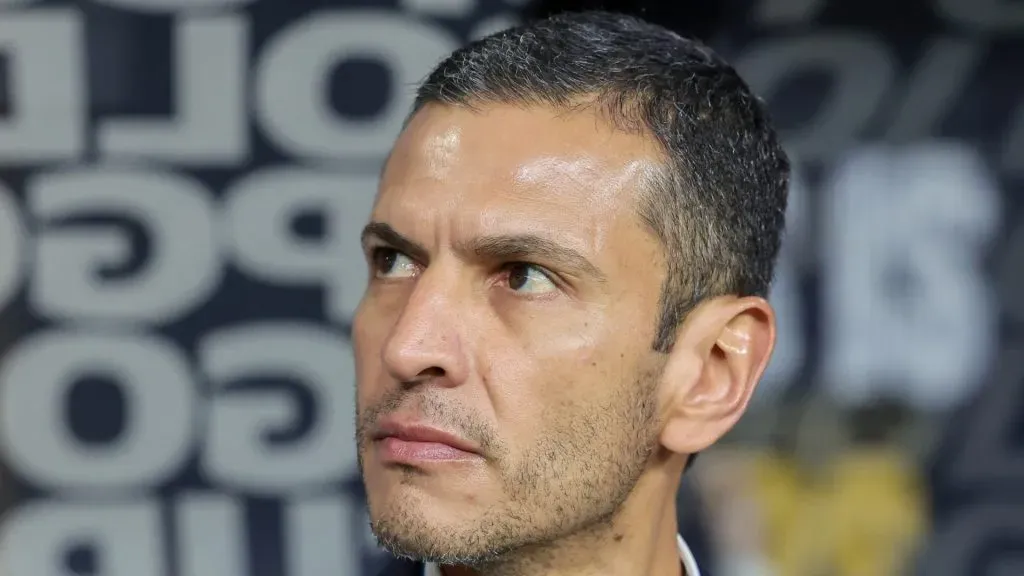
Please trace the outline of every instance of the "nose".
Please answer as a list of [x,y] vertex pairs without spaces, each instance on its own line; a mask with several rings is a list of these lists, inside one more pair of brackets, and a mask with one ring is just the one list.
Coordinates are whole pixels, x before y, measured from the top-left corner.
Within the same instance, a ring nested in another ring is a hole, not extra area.
[[408,384],[429,381],[448,386],[458,386],[466,380],[470,371],[470,361],[464,338],[466,317],[460,314],[460,299],[455,284],[428,269],[418,279],[398,319],[387,338],[382,351],[384,366],[393,378],[400,382]]

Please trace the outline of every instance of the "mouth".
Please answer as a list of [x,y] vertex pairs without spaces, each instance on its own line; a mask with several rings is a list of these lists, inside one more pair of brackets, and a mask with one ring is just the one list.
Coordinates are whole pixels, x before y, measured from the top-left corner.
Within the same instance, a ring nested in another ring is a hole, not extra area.
[[472,442],[458,435],[425,423],[395,418],[384,418],[371,436],[376,450],[382,461],[387,464],[421,465],[430,463],[461,462],[482,459],[480,448]]

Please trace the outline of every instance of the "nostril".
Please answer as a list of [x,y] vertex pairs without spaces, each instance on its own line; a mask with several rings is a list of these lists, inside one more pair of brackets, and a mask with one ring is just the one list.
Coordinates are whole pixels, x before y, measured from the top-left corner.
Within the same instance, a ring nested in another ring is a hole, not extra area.
[[401,383],[404,388],[409,389],[414,388],[424,383],[435,382],[446,376],[446,371],[439,367],[433,366],[418,373],[414,378],[405,381]]
[[422,378],[435,377],[442,377],[446,375],[445,370],[437,366],[433,366],[421,372],[419,376]]

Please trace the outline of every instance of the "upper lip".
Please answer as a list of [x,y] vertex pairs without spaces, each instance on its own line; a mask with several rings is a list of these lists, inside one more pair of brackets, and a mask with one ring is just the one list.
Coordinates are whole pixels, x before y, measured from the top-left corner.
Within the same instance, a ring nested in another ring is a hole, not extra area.
[[390,437],[412,442],[431,442],[445,444],[462,451],[476,454],[480,454],[480,448],[469,440],[447,431],[421,422],[400,419],[395,417],[388,417],[381,420],[375,429],[372,440],[379,440]]

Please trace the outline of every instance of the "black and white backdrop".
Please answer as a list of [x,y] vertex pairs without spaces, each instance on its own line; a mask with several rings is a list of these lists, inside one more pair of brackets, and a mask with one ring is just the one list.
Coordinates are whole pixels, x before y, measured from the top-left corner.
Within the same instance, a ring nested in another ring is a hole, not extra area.
[[[357,237],[371,204],[380,165],[408,109],[413,88],[435,62],[467,40],[517,22],[524,7],[517,0],[101,0],[74,2],[0,0],[0,467],[0,573],[12,576],[203,576],[207,575],[306,576],[363,574],[378,558],[366,526],[353,444],[353,378],[347,326],[366,279]],[[762,411],[816,391],[847,407],[891,397],[950,423],[930,471],[934,532],[921,564],[929,575],[1024,574],[1024,73],[1024,3],[1011,0],[758,0],[728,3],[729,19],[709,41],[727,55],[770,102],[798,168],[787,245],[775,295],[781,326],[778,354],[757,401]]]

